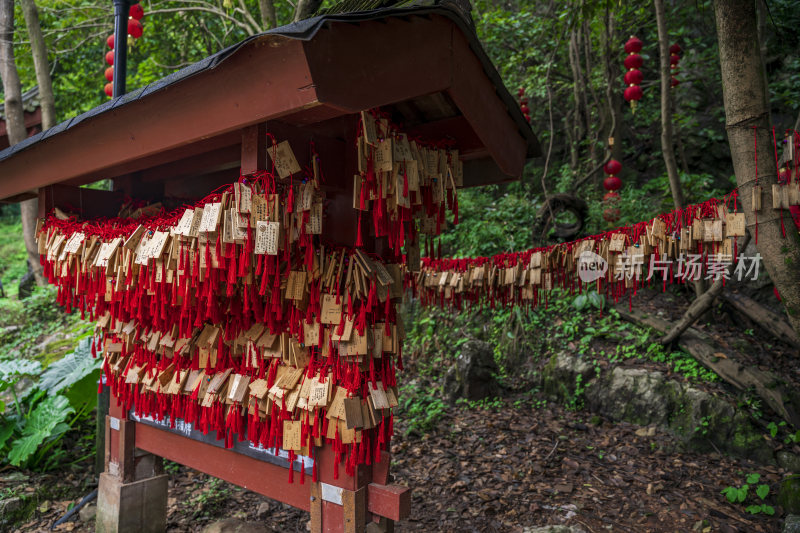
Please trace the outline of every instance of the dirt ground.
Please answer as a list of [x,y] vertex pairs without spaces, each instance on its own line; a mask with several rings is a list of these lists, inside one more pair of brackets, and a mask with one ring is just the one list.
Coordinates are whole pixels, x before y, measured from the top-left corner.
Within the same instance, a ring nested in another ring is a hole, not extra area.
[[[674,452],[677,443],[665,433],[628,424],[588,423],[585,413],[567,411],[555,405],[536,410],[517,408],[508,399],[504,408],[490,410],[449,408],[440,423],[428,435],[404,437],[401,423],[393,447],[393,470],[396,481],[414,488],[411,518],[399,523],[396,531],[521,532],[527,527],[549,524],[571,524],[590,532],[611,531],[634,532],[691,531],[752,532],[780,531],[780,517],[747,514],[743,505],[729,504],[719,492],[729,485],[741,484],[745,474],[758,471],[775,494],[783,471],[721,456]],[[170,462],[168,531],[183,532],[200,531],[212,521],[230,517],[264,524],[276,531],[306,531],[307,514]],[[33,519],[15,531],[46,531],[80,495],[71,499],[42,502]],[[33,476],[30,484],[55,483],[74,488],[73,493],[91,488],[79,469],[66,476]],[[56,531],[93,532],[92,524],[77,519],[59,526]]]

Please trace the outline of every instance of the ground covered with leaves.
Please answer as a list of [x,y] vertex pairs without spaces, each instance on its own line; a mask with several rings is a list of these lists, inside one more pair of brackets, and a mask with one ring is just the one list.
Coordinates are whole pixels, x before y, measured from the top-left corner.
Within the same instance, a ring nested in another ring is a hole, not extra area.
[[[398,531],[522,531],[527,527],[548,524],[572,524],[589,531],[707,531],[740,532],[779,531],[780,517],[746,513],[744,504],[730,504],[720,492],[727,487],[744,485],[747,475],[757,473],[773,494],[784,472],[776,468],[720,456],[675,452],[676,442],[667,434],[651,428],[586,419],[586,414],[551,405],[535,409],[507,398],[486,407],[447,407],[429,433],[407,432],[401,421],[393,447],[393,470],[396,480],[413,488],[412,518],[398,524]],[[198,531],[215,520],[231,517],[265,524],[276,531],[305,531],[308,515],[229,484],[174,464],[166,465],[170,478],[168,531]],[[16,531],[46,530],[91,487],[85,463],[64,476],[31,476],[27,486],[60,486],[64,492],[41,497],[31,518]],[[58,527],[58,531],[93,531],[93,524],[78,519]],[[10,486],[16,476],[6,473],[1,484]],[[758,499],[753,493],[747,501]]]
[[[412,516],[398,525],[398,531],[520,531],[547,524],[569,524],[588,532],[613,531],[779,532],[784,514],[776,499],[779,483],[789,474],[781,468],[719,454],[691,452],[682,440],[660,428],[613,422],[584,409],[579,389],[559,403],[544,394],[540,374],[553,352],[568,351],[591,361],[601,373],[618,365],[655,370],[748,409],[763,431],[763,437],[774,448],[800,452],[795,437],[753,395],[736,393],[682,351],[660,348],[653,333],[623,321],[611,310],[576,308],[574,296],[551,300],[547,310],[478,312],[458,315],[407,308],[408,334],[404,376],[392,450],[395,481],[413,487]],[[308,514],[170,462],[165,469],[170,474],[168,531],[201,531],[211,523],[228,517],[259,523],[275,531],[307,531]],[[83,459],[44,475],[5,466],[0,471],[0,500],[24,495],[24,505],[10,531],[45,531],[95,487],[91,459]],[[497,398],[449,405],[440,391],[444,377],[465,339],[483,339],[495,348],[501,388]],[[789,350],[761,334],[719,308],[698,325],[722,347],[743,355],[745,363],[774,369],[795,385],[800,381]],[[643,292],[633,301],[636,307],[674,321],[690,297],[680,292]],[[57,527],[57,531],[93,531],[90,508]],[[73,430],[65,438],[66,446],[88,447]],[[88,421],[79,431],[90,433]]]

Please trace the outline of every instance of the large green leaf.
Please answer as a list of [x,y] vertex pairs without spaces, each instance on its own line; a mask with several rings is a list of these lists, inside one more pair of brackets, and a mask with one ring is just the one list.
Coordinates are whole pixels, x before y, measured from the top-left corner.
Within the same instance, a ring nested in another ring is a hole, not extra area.
[[2,449],[6,441],[10,438],[13,433],[15,426],[14,420],[5,420],[0,428],[0,449]]
[[17,381],[20,377],[28,375],[38,375],[41,371],[41,365],[38,361],[23,359],[12,359],[10,360],[4,360],[0,361],[0,382],[8,382]]
[[47,438],[51,436],[56,428],[74,411],[66,397],[59,395],[47,397],[38,405],[29,418],[20,438],[11,443],[11,449],[8,458],[10,463],[15,466],[19,466],[29,458]]
[[90,351],[90,337],[81,340],[75,350],[49,366],[42,375],[38,385],[40,389],[45,390],[50,395],[56,394],[63,389],[71,386],[101,367],[101,359],[92,357]]

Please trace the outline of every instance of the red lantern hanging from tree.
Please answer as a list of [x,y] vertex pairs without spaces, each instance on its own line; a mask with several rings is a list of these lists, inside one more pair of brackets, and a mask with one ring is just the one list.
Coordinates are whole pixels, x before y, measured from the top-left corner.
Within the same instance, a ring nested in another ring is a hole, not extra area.
[[642,90],[640,86],[643,80],[643,76],[640,70],[643,64],[643,58],[639,53],[643,47],[642,41],[635,36],[631,36],[631,38],[625,43],[624,48],[627,55],[624,61],[624,65],[627,70],[624,79],[626,87],[623,95],[626,101],[630,103],[633,112],[635,112],[636,102],[642,98]]
[[143,28],[142,23],[135,19],[131,18],[128,21],[128,34],[132,36],[135,40],[142,36],[143,32]]
[[139,20],[143,18],[144,14],[144,10],[141,4],[137,3],[130,6],[129,11],[129,15],[132,19]]
[[520,107],[520,109],[524,116],[527,122],[530,123],[531,118],[530,115],[530,109],[528,106],[528,99],[524,96],[525,92],[524,93],[524,88],[520,87],[518,91],[518,95]]
[[619,199],[619,195],[618,191],[622,185],[621,179],[615,175],[621,171],[622,167],[620,162],[614,159],[610,159],[602,168],[607,175],[603,182],[603,186],[608,192],[604,195],[603,200],[604,207],[603,218],[610,223],[616,222],[620,217],[620,210],[618,206]]
[[680,83],[676,76],[679,72],[678,67],[681,57],[682,49],[679,44],[676,43],[671,45],[669,49],[670,53],[670,68],[672,69],[671,78],[671,88],[677,87]]

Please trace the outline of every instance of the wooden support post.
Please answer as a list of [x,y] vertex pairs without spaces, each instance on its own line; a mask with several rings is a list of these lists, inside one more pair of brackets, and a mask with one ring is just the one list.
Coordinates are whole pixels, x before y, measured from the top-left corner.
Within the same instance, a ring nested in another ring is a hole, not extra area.
[[242,129],[241,158],[241,174],[246,175],[257,171],[266,169],[266,124],[262,122]]
[[96,525],[96,531],[104,533],[132,533],[137,532],[160,533],[166,530],[167,498],[167,476],[163,474],[161,458],[145,452],[137,451],[135,446],[136,430],[136,422],[128,420],[121,408],[112,401],[106,421],[105,458],[106,469],[100,476],[98,492],[98,507]]

